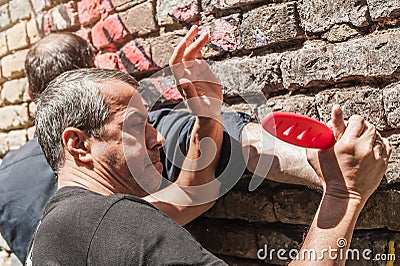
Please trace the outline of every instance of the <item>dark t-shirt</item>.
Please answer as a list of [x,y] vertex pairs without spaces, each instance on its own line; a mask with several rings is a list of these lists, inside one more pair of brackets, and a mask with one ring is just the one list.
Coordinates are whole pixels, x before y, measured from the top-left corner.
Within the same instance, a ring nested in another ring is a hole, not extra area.
[[43,217],[35,235],[26,261],[26,265],[94,265],[98,266],[105,265],[226,265],[226,263],[216,257],[206,250],[184,229],[144,200],[128,195],[118,194],[106,196],[78,187],[65,187],[58,190],[46,206]]

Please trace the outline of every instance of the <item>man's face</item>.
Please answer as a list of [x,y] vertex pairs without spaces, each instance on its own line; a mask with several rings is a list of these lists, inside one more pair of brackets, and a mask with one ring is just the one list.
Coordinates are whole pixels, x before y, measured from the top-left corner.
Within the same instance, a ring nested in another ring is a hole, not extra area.
[[95,143],[92,149],[92,154],[96,161],[99,163],[111,182],[115,182],[115,186],[119,193],[126,193],[133,194],[137,196],[144,196],[157,190],[161,183],[161,175],[163,167],[160,161],[160,154],[159,149],[162,147],[164,140],[158,131],[147,122],[147,111],[141,100],[140,94],[136,91],[132,85],[121,81],[108,81],[99,85],[100,91],[105,98],[110,107],[111,114],[106,123],[103,138]]

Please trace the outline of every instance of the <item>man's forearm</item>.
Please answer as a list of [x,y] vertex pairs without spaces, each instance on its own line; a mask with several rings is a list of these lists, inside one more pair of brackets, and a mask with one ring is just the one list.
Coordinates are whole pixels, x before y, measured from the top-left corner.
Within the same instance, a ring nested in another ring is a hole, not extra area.
[[349,247],[353,230],[360,212],[364,204],[361,200],[352,198],[345,198],[325,194],[321,202],[318,210],[310,227],[309,231],[300,251],[297,259],[292,261],[290,265],[344,265],[346,260],[346,253]]

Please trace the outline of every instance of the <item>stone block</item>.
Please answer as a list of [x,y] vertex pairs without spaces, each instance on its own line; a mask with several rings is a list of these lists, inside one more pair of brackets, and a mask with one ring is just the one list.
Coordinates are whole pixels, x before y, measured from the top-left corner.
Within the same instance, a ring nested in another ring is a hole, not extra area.
[[0,6],[0,29],[3,28],[7,27],[10,23],[11,25],[11,21],[9,13],[9,4],[5,4]]
[[257,259],[257,242],[256,233],[253,227],[249,226],[245,223],[235,221],[217,220],[196,219],[196,220],[186,226],[189,232],[193,235],[195,239],[201,243],[203,247],[213,253],[244,258],[250,258]]
[[400,65],[400,54],[397,52],[400,46],[400,31],[396,30],[388,30],[374,33],[362,38],[352,39],[344,43],[332,44],[327,44],[318,41],[306,42],[302,49],[286,53],[283,57],[281,67],[284,88],[293,89],[300,87],[326,86],[341,82],[370,80],[376,78],[389,77],[395,73]]
[[128,9],[132,7],[141,3],[146,2],[146,0],[111,0],[110,3],[113,9],[117,12],[123,11]]
[[209,14],[224,10],[240,7],[243,7],[247,5],[252,4],[263,2],[267,2],[263,0],[202,0],[201,3],[202,9],[205,14]]
[[340,42],[345,41],[355,36],[359,35],[358,31],[355,29],[346,24],[342,24],[338,25],[335,25],[331,27],[329,31],[325,32],[321,37],[326,40],[333,43],[334,42]]
[[12,0],[9,2],[9,6],[10,16],[12,22],[17,22],[15,21],[20,20],[25,19],[30,17],[32,11],[30,1],[28,0]]
[[152,0],[147,2],[143,3],[132,8],[124,12],[119,13],[122,22],[126,28],[129,32],[131,34],[135,36],[142,36],[154,32],[158,29],[153,12]]
[[52,17],[52,21],[54,25],[57,30],[64,30],[79,26],[78,12],[77,9],[76,3],[72,2],[68,2],[67,4],[62,4],[53,8],[50,12]]
[[398,100],[400,96],[400,83],[394,83],[384,88],[383,93],[383,101],[384,109],[386,116],[388,126],[392,128],[400,128],[400,104]]
[[315,118],[315,119],[319,119],[314,99],[314,97],[300,94],[298,95],[293,95],[287,94],[285,95],[277,96],[269,98],[266,103],[258,107],[258,117],[262,119],[271,112],[274,111],[288,112],[300,114]]
[[118,14],[114,14],[109,16],[95,24],[92,30],[92,41],[94,46],[99,49],[110,48],[115,48],[116,44],[122,43],[127,37],[129,33],[128,32],[118,16]]
[[279,221],[275,217],[271,193],[267,191],[263,191],[257,190],[252,192],[244,191],[237,191],[233,190],[226,194],[221,198],[219,198],[213,208],[206,212],[203,216],[211,218],[226,219],[240,219],[252,222],[266,222],[270,223]]
[[290,2],[273,6],[264,6],[250,11],[244,14],[242,24],[240,25],[241,41],[241,46],[245,49],[252,49],[282,42],[289,41],[296,38],[301,38],[305,36],[298,30],[295,12],[295,6],[294,2]]
[[208,23],[201,26],[199,34],[204,31],[208,32],[211,37],[211,42],[208,46],[215,50],[220,51],[234,51],[239,48],[240,43],[239,32],[238,27],[240,22],[239,18],[239,14],[232,14],[232,15],[218,19],[213,20],[211,23]]
[[309,189],[285,188],[283,189],[275,190],[273,194],[274,207],[276,216],[280,222],[290,224],[300,224],[307,225],[311,223],[314,216],[319,205],[322,195],[316,191]]
[[27,50],[21,50],[6,56],[1,59],[1,65],[3,66],[7,66],[2,68],[2,75],[7,78],[16,78],[24,75],[24,63],[27,52]]
[[23,79],[17,79],[6,82],[3,84],[3,88],[1,91],[0,97],[3,103],[10,104],[18,104],[23,102],[29,99],[29,95],[28,97],[26,91],[27,79],[25,78],[21,78]]
[[30,140],[34,138],[35,134],[35,127],[30,127],[26,130],[28,131],[26,132],[28,140]]
[[20,130],[14,130],[9,132],[7,137],[9,148],[9,150],[13,150],[17,149],[21,146],[25,144],[27,141],[26,130],[24,129]]
[[340,89],[325,90],[318,93],[315,97],[316,106],[318,110],[319,116],[325,123],[331,119],[331,110],[334,104],[339,104],[342,108],[345,119],[349,119],[351,115],[356,114],[360,115],[373,124],[379,130],[383,130],[388,128],[385,121],[385,112],[383,104],[383,97],[381,89],[364,86],[361,87],[355,87]]
[[7,134],[5,133],[0,133],[0,156],[1,158],[5,156],[9,150],[9,148],[7,140]]
[[172,54],[174,49],[184,35],[185,35],[186,31],[174,31],[176,32],[168,33],[164,34],[159,37],[154,38],[150,40],[151,52],[153,61],[157,67],[163,67],[168,65],[168,61]]
[[31,0],[31,1],[35,14],[40,13],[40,11],[44,10],[46,6],[46,2],[49,0]]
[[92,24],[100,19],[101,15],[104,10],[104,7],[101,0],[94,0],[96,1],[88,0],[84,0],[77,3],[78,13],[79,20],[81,24],[85,26],[86,25]]
[[44,34],[47,35],[58,30],[53,20],[52,12],[51,10],[47,12],[42,14],[39,14],[37,18],[37,19],[39,26],[43,31]]
[[[230,59],[220,62],[216,62],[210,66],[223,86],[223,90],[225,97],[233,97],[240,96],[245,97],[255,95],[262,93],[266,95],[271,92],[282,90],[282,83],[280,71],[280,65],[281,55],[279,54],[272,53],[264,56],[248,57]],[[264,100],[262,96],[259,100],[263,103]]]
[[396,134],[392,134],[394,135],[389,136],[389,140],[392,146],[392,153],[390,159],[389,157],[389,162],[387,172],[386,170],[385,176],[387,183],[391,184],[394,183],[400,183],[400,170],[399,172],[400,166],[400,135]]
[[29,118],[30,117],[33,121],[33,119],[35,116],[36,108],[36,104],[34,102],[30,102],[28,105]]
[[7,37],[7,41],[8,49],[11,50],[16,50],[24,48],[26,48],[29,44],[27,36],[26,23],[25,21],[21,21],[6,31]]
[[26,27],[26,29],[29,41],[30,45],[31,44],[35,43],[41,39],[41,38],[37,22],[35,19],[31,19],[27,22]]
[[153,63],[150,52],[150,45],[145,41],[141,39],[136,39],[131,41],[125,45],[123,47],[120,51],[120,55],[119,57],[121,61],[120,65],[122,64],[125,70],[129,73],[135,73],[139,71],[149,70],[154,68]]
[[170,25],[174,24],[174,21],[185,22],[189,22],[195,20],[199,18],[199,12],[198,1],[194,0],[157,0],[156,14],[157,20],[159,25]]
[[32,124],[32,122],[30,119],[28,112],[27,104],[22,104],[24,105],[7,106],[0,108],[0,130],[4,131],[5,130],[17,129],[19,128],[28,126]]
[[7,54],[9,50],[7,46],[7,40],[6,33],[4,32],[0,32],[0,58]]
[[306,32],[316,33],[319,32],[323,32],[327,30],[332,26],[336,24],[349,23],[357,27],[363,27],[368,25],[368,8],[366,1],[350,0],[329,1],[323,0],[302,0],[304,1],[299,1],[298,8],[300,19],[300,24]]
[[399,231],[400,227],[398,223],[400,219],[400,191],[395,189],[383,191],[376,191],[368,200],[366,204],[361,212],[356,225],[356,229],[368,229],[387,228],[394,231]]
[[397,0],[367,0],[370,16],[372,20],[372,21],[376,21],[393,18],[398,18],[400,15],[400,2]]

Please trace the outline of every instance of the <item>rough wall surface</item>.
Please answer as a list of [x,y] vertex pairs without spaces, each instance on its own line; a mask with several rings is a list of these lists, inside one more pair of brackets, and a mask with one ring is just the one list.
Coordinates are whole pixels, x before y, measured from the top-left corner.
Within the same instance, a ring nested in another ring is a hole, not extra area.
[[[326,122],[333,103],[340,103],[347,118],[356,112],[374,123],[384,136],[389,137],[393,146],[393,152],[389,167],[381,186],[368,202],[359,219],[352,246],[361,249],[371,249],[374,254],[395,254],[400,261],[400,100],[400,19],[400,0],[299,0],[295,1],[249,0],[186,0],[182,1],[156,0],[0,0],[0,160],[10,151],[24,144],[34,134],[33,119],[35,107],[25,92],[26,81],[23,66],[27,48],[51,32],[72,31],[90,41],[99,51],[96,59],[101,67],[121,69],[140,79],[147,77],[166,65],[174,47],[192,23],[199,25],[202,31],[209,31],[213,41],[202,51],[205,58],[215,61],[213,66],[221,79],[225,82],[224,92],[227,102],[235,103],[234,108],[262,118],[268,110],[280,110],[305,114]],[[233,190],[218,201],[215,207],[187,227],[206,248],[233,265],[284,265],[288,262],[274,257],[261,260],[257,257],[258,250],[265,247],[290,249],[299,247],[319,202],[320,193],[309,188],[266,182],[254,192],[247,192],[248,178],[244,177]],[[180,100],[179,94],[169,88],[171,83],[155,78],[147,82],[150,98],[161,93],[164,97],[157,103],[167,105]],[[0,265],[19,265],[18,261],[3,241],[0,241]],[[347,265],[397,265],[383,260],[349,261]],[[239,87],[230,80],[238,71],[246,75],[247,79]],[[261,93],[267,98],[246,105],[239,96],[258,98]]]

